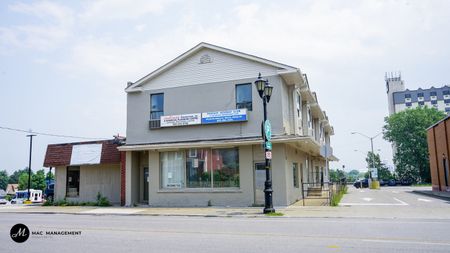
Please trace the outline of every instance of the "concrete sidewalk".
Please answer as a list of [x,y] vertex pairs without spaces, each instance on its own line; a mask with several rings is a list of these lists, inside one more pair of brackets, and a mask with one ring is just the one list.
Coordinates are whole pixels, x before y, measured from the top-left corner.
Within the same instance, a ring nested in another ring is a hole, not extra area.
[[[267,217],[262,212],[263,207],[248,207],[244,208],[226,207],[169,208],[149,207],[97,207],[75,206],[60,207],[50,206],[18,206],[13,205],[0,207],[0,213],[47,214],[62,214],[85,215],[140,215],[163,216],[180,216],[203,217]],[[411,209],[409,206],[392,208],[367,206],[356,206],[348,207],[344,206],[336,207],[323,206],[307,207],[293,205],[288,207],[275,207],[276,211],[284,214],[283,217],[320,218],[369,218],[392,219],[402,218],[411,219],[450,219],[450,208],[431,209],[429,208],[417,208]]]

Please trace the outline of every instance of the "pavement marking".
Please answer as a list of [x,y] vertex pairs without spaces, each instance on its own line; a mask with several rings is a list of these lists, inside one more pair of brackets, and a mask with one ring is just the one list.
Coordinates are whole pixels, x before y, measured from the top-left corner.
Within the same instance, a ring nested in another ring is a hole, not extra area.
[[392,198],[395,200],[400,203],[340,203],[339,206],[405,206],[409,205],[409,204],[396,198]]
[[394,243],[408,244],[412,244],[431,245],[435,245],[450,246],[450,243],[440,242],[424,242],[418,241],[400,240],[392,240],[374,239],[364,239],[361,241],[369,242]]
[[428,202],[432,202],[432,200],[420,198],[416,199],[419,201]]
[[373,199],[372,198],[364,197],[366,198],[361,198],[364,200],[369,202]]
[[409,204],[396,198],[392,198],[395,200],[399,202],[403,205],[409,205]]
[[397,191],[390,191],[393,193],[400,193]]

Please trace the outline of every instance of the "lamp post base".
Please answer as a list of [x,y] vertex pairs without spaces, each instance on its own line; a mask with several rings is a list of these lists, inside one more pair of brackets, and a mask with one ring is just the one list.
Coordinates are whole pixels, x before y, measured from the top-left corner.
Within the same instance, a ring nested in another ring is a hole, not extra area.
[[270,208],[264,208],[263,212],[264,214],[271,213],[275,213],[275,209],[272,207],[268,207]]

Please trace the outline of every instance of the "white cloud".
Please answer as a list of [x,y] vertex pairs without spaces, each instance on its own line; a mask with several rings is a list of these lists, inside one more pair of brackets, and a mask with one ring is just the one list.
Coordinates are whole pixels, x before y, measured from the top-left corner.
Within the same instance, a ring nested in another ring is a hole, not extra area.
[[0,27],[0,51],[7,52],[12,48],[28,48],[46,51],[53,48],[70,36],[71,32],[70,27],[74,24],[73,13],[70,9],[58,4],[45,1],[28,4],[22,3],[17,3],[9,6],[9,11],[25,15],[29,18],[35,18],[40,22],[34,22],[30,24],[6,26]]
[[128,19],[136,19],[142,16],[149,14],[158,14],[162,13],[166,5],[170,4],[173,1],[165,0],[154,0],[150,1],[144,0],[136,0],[132,1],[124,0],[101,0],[99,1],[89,1],[85,6],[85,11],[79,15],[82,21],[91,22],[99,22],[115,20]]

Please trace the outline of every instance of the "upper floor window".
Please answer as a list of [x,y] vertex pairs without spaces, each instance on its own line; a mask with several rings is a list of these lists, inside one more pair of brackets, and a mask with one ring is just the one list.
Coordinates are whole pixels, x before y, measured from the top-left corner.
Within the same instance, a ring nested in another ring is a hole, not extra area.
[[163,117],[164,113],[164,94],[162,93],[158,93],[160,94],[151,94],[151,108],[150,119],[159,120],[162,115]]
[[437,96],[437,94],[434,90],[433,92],[430,92],[430,96]]
[[421,93],[418,93],[417,96],[420,97],[424,97],[424,95],[421,91]]
[[313,128],[312,116],[310,107],[308,107],[307,112],[307,116],[308,126],[309,128]]
[[450,95],[450,90],[444,90],[443,93],[443,95]]
[[236,108],[239,109],[243,108],[247,108],[248,111],[252,111],[252,88],[251,83],[247,83],[249,84],[240,84],[236,85]]
[[411,98],[411,94],[405,94],[405,98]]
[[297,111],[297,114],[298,118],[301,118],[301,98],[300,94],[297,93],[297,99],[296,103],[297,102],[296,104],[297,108],[296,107]]

